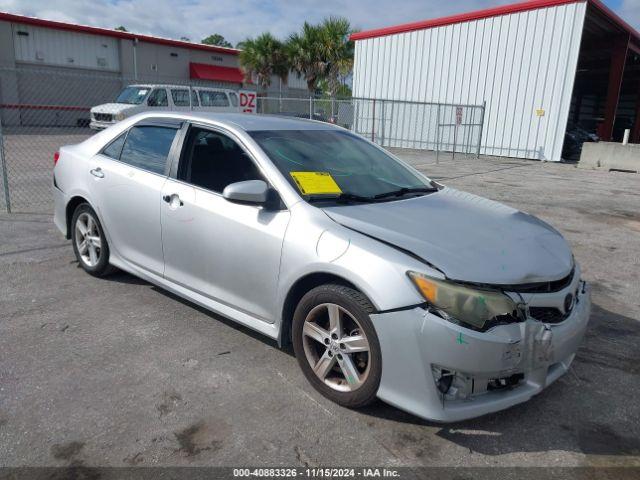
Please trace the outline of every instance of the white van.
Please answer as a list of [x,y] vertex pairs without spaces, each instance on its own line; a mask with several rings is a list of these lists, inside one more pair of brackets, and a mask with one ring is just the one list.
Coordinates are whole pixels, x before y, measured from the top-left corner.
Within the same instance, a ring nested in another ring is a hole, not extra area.
[[247,92],[205,87],[193,87],[174,85],[132,85],[128,86],[119,94],[114,103],[103,104],[91,108],[90,129],[101,130],[137,113],[155,109],[178,111],[189,111],[236,112],[240,111],[250,112],[244,105],[241,111],[239,97],[241,95],[251,95],[255,99],[255,92]]

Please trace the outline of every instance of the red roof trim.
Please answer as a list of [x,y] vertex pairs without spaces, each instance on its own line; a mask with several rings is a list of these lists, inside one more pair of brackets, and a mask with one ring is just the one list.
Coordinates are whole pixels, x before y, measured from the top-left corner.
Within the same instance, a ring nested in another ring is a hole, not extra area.
[[207,45],[146,35],[135,34],[135,33],[74,24],[36,18],[3,12],[0,12],[0,20],[44,27],[62,30],[72,31],[106,36],[130,40],[138,39],[140,41],[194,50],[198,50],[235,55],[239,55],[239,50],[231,48]]
[[226,67],[214,65],[190,62],[190,78],[206,80],[220,81],[243,84],[244,76],[240,69],[236,67]]
[[508,5],[486,9],[429,20],[421,21],[383,28],[364,31],[352,34],[350,40],[359,40],[419,30],[476,20],[509,14],[585,1],[587,1],[596,7],[615,23],[628,32],[637,39],[640,39],[640,34],[614,13],[599,0],[535,0]]

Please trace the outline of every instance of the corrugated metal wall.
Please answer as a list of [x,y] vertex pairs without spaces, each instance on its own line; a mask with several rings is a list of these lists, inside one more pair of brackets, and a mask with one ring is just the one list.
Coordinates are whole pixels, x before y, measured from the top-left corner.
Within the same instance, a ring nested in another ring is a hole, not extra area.
[[[356,41],[354,73],[354,96],[412,101],[467,104],[486,104],[481,154],[507,156],[560,161],[586,9],[586,2],[568,4],[410,32]],[[415,129],[416,118],[411,121],[395,122],[394,128]],[[432,139],[426,144],[429,149],[436,141],[435,132],[420,132],[422,138]],[[408,130],[392,135],[406,139]],[[443,143],[448,143],[445,127]]]
[[13,35],[15,50],[15,60],[19,62],[57,66],[84,68],[103,71],[120,71],[120,64],[118,46],[118,40],[110,37],[38,27],[29,25],[13,24]]

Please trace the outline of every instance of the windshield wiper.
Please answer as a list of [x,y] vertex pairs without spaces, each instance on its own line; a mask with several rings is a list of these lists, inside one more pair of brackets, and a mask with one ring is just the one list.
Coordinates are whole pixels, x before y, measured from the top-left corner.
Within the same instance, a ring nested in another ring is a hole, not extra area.
[[331,201],[347,203],[350,202],[372,202],[376,199],[373,197],[362,196],[347,192],[345,192],[335,196],[308,196],[307,201],[311,203],[322,201]]
[[399,189],[379,194],[374,196],[373,199],[376,200],[391,197],[397,197],[402,196],[407,194],[418,193],[431,193],[439,191],[434,187],[404,187]]

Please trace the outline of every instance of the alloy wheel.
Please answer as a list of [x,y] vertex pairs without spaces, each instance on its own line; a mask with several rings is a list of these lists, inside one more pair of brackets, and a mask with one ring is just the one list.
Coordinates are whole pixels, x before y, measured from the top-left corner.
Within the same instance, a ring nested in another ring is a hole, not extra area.
[[303,325],[303,345],[306,358],[317,377],[334,390],[345,392],[350,392],[358,389],[367,379],[370,369],[370,347],[364,331],[354,316],[341,306],[331,303],[325,303],[316,306],[308,314]]
[[82,262],[89,267],[94,267],[99,263],[102,252],[102,241],[96,220],[88,213],[84,212],[78,216],[75,226],[75,240],[78,253]]

